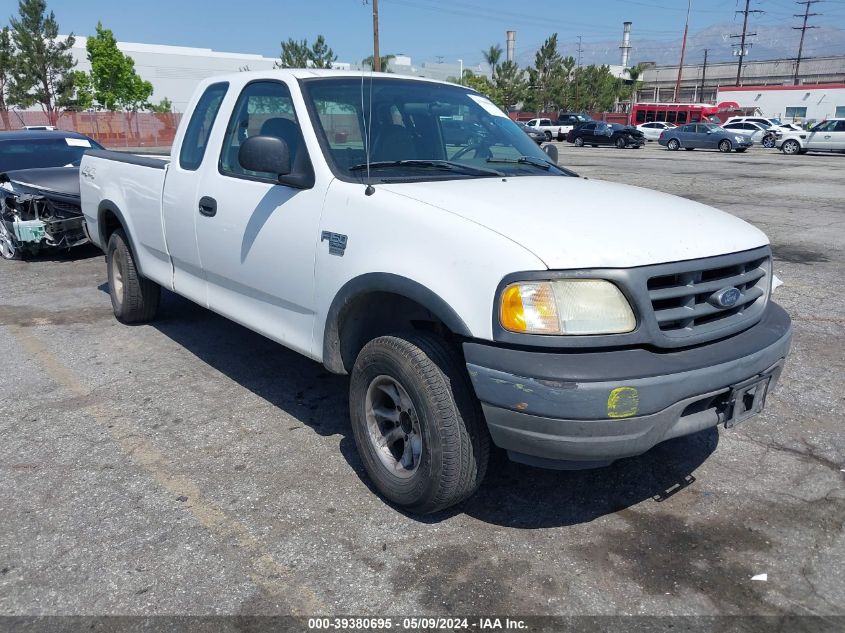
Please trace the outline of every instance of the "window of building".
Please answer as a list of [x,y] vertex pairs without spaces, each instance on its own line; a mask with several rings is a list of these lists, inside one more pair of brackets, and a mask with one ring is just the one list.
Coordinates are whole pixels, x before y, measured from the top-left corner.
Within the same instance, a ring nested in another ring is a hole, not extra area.
[[845,105],[841,106],[837,106],[835,112],[835,118],[845,118]]
[[806,118],[807,114],[807,107],[786,107],[785,112],[785,118],[789,119],[802,118]]

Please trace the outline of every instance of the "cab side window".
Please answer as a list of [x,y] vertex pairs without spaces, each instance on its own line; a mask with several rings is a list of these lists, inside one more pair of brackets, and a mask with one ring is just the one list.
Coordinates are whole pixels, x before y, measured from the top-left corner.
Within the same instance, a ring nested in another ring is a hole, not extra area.
[[275,181],[278,174],[262,173],[248,170],[241,166],[238,156],[241,145],[249,138],[260,135],[265,136],[274,136],[285,141],[289,151],[291,166],[297,166],[297,160],[306,159],[303,139],[288,87],[283,83],[275,81],[257,81],[247,85],[239,97],[228,125],[219,162],[219,170],[221,174],[250,179]]
[[200,167],[209,137],[221,104],[228,88],[228,83],[217,83],[208,87],[200,98],[195,108],[185,134],[180,151],[179,164],[182,169],[194,171]]

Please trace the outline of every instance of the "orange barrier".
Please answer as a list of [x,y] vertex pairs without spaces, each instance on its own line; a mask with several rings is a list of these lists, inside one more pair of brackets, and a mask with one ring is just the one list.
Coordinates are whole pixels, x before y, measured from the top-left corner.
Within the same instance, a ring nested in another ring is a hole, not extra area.
[[[58,118],[57,129],[73,131],[89,136],[107,148],[162,148],[172,146],[182,113],[157,113],[141,112],[137,113],[99,112],[64,112]],[[18,130],[30,126],[50,125],[47,113],[29,111],[23,112],[13,111],[6,113],[0,113],[0,130]]]

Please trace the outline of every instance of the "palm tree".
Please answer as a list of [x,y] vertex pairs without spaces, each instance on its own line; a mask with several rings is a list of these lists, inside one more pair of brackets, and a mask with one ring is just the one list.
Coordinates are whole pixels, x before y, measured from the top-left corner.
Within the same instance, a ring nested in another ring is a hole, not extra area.
[[[388,67],[391,60],[395,59],[396,55],[392,54],[387,55],[379,57],[381,72],[394,72]],[[373,65],[374,57],[371,55],[362,60],[362,66],[367,66],[372,69]]]
[[500,45],[496,44],[489,47],[486,51],[482,49],[482,54],[485,60],[491,68],[491,73],[494,80],[495,78],[502,55],[503,51]]

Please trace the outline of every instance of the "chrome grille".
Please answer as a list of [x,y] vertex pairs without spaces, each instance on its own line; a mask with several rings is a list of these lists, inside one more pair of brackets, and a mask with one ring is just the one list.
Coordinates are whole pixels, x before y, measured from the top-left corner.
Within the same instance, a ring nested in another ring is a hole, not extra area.
[[[682,338],[721,329],[758,316],[764,309],[770,285],[771,260],[768,255],[762,257],[758,253],[749,255],[749,259],[722,264],[714,263],[708,268],[706,260],[695,262],[696,267],[649,278],[647,284],[648,293],[654,317],[661,332],[669,338]],[[727,308],[715,305],[712,299],[715,293],[727,288],[736,288],[741,293],[735,304]]]

